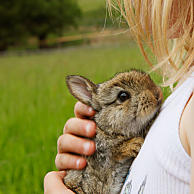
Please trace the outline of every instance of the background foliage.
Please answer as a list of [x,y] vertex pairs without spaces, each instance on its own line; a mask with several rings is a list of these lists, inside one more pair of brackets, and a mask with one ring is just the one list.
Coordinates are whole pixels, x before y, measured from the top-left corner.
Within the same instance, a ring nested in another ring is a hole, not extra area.
[[76,25],[76,21],[81,15],[81,11],[77,3],[77,1],[73,0],[48,0],[50,1],[42,0],[10,0],[8,1],[0,0],[0,30],[1,28],[0,37],[0,50],[4,50],[8,48],[8,46],[16,44],[20,41],[30,37],[30,36],[34,36],[38,38],[39,42],[39,48],[45,47],[45,40],[49,34],[54,33],[58,35],[61,35],[67,27]]

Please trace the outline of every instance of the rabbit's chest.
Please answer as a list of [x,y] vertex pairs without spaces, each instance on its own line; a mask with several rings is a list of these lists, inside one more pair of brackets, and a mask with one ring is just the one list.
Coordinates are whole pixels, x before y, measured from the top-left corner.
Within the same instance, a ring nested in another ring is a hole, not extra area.
[[108,136],[104,136],[106,135],[100,131],[99,134],[98,132],[95,139],[94,139],[96,143],[96,151],[93,155],[88,158],[88,163],[91,169],[97,178],[98,177],[101,181],[105,182],[108,181],[109,183],[115,181],[112,179],[116,179],[118,177],[123,177],[123,172],[126,173],[126,168],[128,171],[129,166],[128,162],[123,161],[118,162],[115,158],[115,151],[121,143],[124,140],[120,138],[112,138]]
[[102,163],[103,166],[115,165],[114,156],[115,152],[115,148],[124,140],[120,138],[114,138],[106,134],[102,131],[97,130],[97,134],[95,139],[94,140],[96,144],[96,151],[94,155],[93,154],[93,159],[97,161],[100,165]]
[[121,163],[114,160],[114,157],[110,150],[106,147],[103,151],[103,145],[102,147],[98,147],[96,153],[89,158],[88,163],[88,167],[86,170],[87,174],[91,175],[89,176],[91,180],[95,180],[94,188],[101,192],[97,192],[97,193],[118,194],[120,191],[125,180],[128,171],[132,161],[126,160],[122,162]]
[[95,140],[96,146],[96,151],[93,155],[88,158],[88,161],[93,168],[96,169],[98,166],[98,172],[100,173],[102,170],[103,174],[105,173],[107,169],[112,169],[114,165],[115,167],[115,162],[113,158],[113,153],[112,146],[113,148],[112,141],[113,140],[110,140],[98,139],[98,136]]

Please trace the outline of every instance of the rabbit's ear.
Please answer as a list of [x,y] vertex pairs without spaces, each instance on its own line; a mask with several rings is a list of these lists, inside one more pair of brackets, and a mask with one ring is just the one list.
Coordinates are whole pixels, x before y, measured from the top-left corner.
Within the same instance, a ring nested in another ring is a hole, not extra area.
[[85,78],[81,76],[71,75],[72,76],[67,76],[66,80],[67,84],[68,87],[72,95],[83,103],[90,106],[92,101],[92,94],[95,93],[96,93],[97,86],[92,82],[86,78]]

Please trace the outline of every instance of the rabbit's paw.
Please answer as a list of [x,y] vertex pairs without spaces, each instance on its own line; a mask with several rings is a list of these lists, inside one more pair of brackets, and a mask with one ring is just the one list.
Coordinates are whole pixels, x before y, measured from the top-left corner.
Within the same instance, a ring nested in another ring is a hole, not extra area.
[[76,193],[82,194],[83,193],[84,193],[81,186],[82,186],[81,181],[82,183],[82,171],[80,170],[81,171],[75,170],[70,170],[72,171],[68,171],[66,176],[64,178],[64,182],[67,188],[68,188]]
[[145,140],[141,137],[136,137],[131,139],[127,141],[126,141],[118,147],[116,152],[114,153],[116,153],[115,158],[118,161],[120,161],[127,158],[132,158],[136,157],[140,150],[142,145],[143,145],[144,141]]
[[79,194],[85,194],[85,193],[81,187],[76,185],[74,182],[66,182],[66,185],[65,186],[69,189],[73,191],[74,193]]

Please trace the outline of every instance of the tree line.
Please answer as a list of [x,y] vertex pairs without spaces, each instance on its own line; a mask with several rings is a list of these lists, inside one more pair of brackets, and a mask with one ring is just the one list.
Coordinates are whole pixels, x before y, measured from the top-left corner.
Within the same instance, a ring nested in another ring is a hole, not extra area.
[[81,11],[76,1],[77,0],[0,0],[0,50],[6,50],[10,46],[18,44],[19,42],[32,36],[37,37],[39,44],[39,48],[43,48],[46,46],[45,41],[48,35],[52,33],[60,35],[64,32],[64,30],[70,26],[76,26],[77,22],[81,15]]

